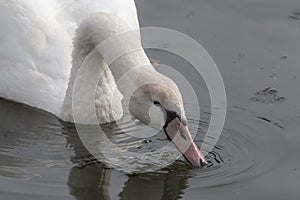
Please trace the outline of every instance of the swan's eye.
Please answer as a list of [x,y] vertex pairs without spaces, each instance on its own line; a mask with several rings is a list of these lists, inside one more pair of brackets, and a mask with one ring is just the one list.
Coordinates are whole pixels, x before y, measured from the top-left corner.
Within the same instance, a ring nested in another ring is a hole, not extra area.
[[160,106],[161,105],[160,102],[156,101],[153,101],[153,104],[156,106]]

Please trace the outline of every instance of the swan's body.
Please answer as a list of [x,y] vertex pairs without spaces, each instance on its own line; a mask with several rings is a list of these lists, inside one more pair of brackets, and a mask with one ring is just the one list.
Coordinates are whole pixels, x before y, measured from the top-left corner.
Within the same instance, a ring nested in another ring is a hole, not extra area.
[[138,22],[135,5],[133,0],[83,0],[79,1],[73,0],[49,0],[45,1],[35,0],[0,0],[0,75],[0,97],[2,97],[43,109],[60,117],[61,115],[61,109],[65,96],[70,74],[72,58],[73,42],[76,30],[84,19],[96,12],[102,12],[114,14],[127,22],[130,28],[134,29],[138,29]]
[[[186,119],[181,95],[176,85],[172,80],[156,71],[149,61],[141,45],[139,33],[115,39],[103,46],[98,45],[117,35],[128,32],[139,28],[134,0],[50,0],[46,1],[34,0],[0,0],[0,87],[0,97],[9,99],[43,109],[54,114],[64,120],[79,123],[90,124],[114,121],[120,119],[123,114],[121,99],[127,100],[130,113],[142,122],[154,128],[160,129],[164,128],[167,135],[191,164],[199,166],[204,159],[202,154],[193,141],[185,123]],[[115,53],[122,53],[115,59],[111,57]],[[124,82],[116,87],[116,80]],[[94,112],[97,117],[95,121]]]

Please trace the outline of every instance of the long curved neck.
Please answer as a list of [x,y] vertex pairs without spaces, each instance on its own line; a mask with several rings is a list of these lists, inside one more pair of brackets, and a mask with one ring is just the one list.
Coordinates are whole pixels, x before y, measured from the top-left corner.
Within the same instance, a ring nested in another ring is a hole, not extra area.
[[[73,43],[74,47],[72,55],[73,59],[71,72],[67,91],[62,110],[62,119],[68,121],[73,121],[73,111],[74,107],[79,112],[85,113],[83,121],[90,117],[94,109],[94,100],[96,103],[96,109],[98,120],[105,122],[111,121],[120,117],[120,107],[121,95],[111,91],[115,91],[116,86],[115,82],[121,80],[128,84],[126,87],[117,87],[125,97],[127,93],[125,88],[129,87],[132,88],[142,74],[144,70],[153,70],[152,66],[149,61],[141,45],[140,34],[139,30],[132,31],[126,22],[113,14],[97,13],[83,21],[78,29]],[[81,95],[81,100],[74,103],[74,94]],[[113,106],[111,106],[112,99],[115,101]],[[77,87],[78,83],[82,85]],[[77,88],[75,92],[74,88]]]

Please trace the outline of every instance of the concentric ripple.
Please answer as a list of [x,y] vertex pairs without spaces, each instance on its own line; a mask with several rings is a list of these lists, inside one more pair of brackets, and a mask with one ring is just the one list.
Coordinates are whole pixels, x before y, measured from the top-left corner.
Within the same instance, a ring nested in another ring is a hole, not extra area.
[[[109,133],[109,139],[115,146],[106,146],[101,153],[101,161],[109,167],[131,174],[137,172],[152,172],[151,174],[167,173],[174,168],[180,167],[184,171],[188,170],[193,173],[192,177],[197,179],[197,183],[199,187],[210,187],[227,184],[240,180],[249,179],[263,173],[277,165],[276,162],[280,162],[280,159],[283,152],[284,141],[281,132],[282,129],[267,123],[257,118],[258,114],[235,109],[228,112],[228,120],[221,136],[217,144],[207,156],[208,165],[203,168],[191,168],[184,160],[173,145],[161,151],[162,147],[166,146],[169,142],[166,138],[165,134],[161,132],[152,137],[143,139],[131,137],[132,134],[125,134],[129,131],[138,131],[133,124],[132,120],[125,121],[117,126],[110,124],[102,126],[106,133]],[[204,113],[201,120],[193,119],[189,119],[189,127],[193,133],[198,132],[195,141],[201,147],[210,116],[210,113]],[[80,165],[96,162],[88,159],[85,163],[83,158]],[[176,159],[176,162],[169,162]],[[101,145],[101,141],[96,145]],[[197,128],[200,123],[200,129]],[[170,165],[167,163],[174,163]],[[152,171],[159,170],[156,172]]]
[[[74,125],[62,122],[60,124],[58,120],[36,110],[24,108],[20,109],[15,104],[5,103],[5,107],[12,116],[6,116],[7,122],[2,127],[3,132],[0,144],[0,155],[2,162],[0,169],[0,177],[7,177],[17,179],[34,179],[45,176],[46,172],[56,173],[59,168],[64,172],[73,166],[83,170],[86,166],[98,164],[100,162],[104,163],[108,168],[112,168],[130,175],[140,172],[137,176],[151,179],[162,175],[171,174],[193,182],[193,187],[200,188],[214,187],[248,180],[276,168],[276,164],[282,161],[285,142],[282,132],[285,128],[268,122],[277,121],[269,117],[267,121],[261,119],[262,114],[251,112],[249,110],[233,108],[228,112],[226,124],[222,134],[212,152],[207,155],[208,166],[201,168],[194,168],[188,165],[180,155],[176,148],[172,146],[164,148],[169,142],[164,133],[160,132],[152,137],[146,138],[138,138],[132,137],[132,132],[138,132],[140,124],[136,126],[138,122],[128,118],[116,124],[112,123],[101,126],[114,146],[106,145],[99,154],[100,161],[94,158],[86,149],[81,142]],[[209,112],[203,112],[200,119],[189,118],[189,128],[192,133],[197,133],[195,140],[198,146],[201,146],[210,118]],[[25,110],[27,114],[18,121],[10,121]],[[93,127],[87,127],[90,136],[97,133]],[[103,145],[103,141],[97,140],[92,143],[98,147]],[[10,122],[17,126],[10,126]]]
[[[221,185],[224,185],[244,180],[248,180],[276,168],[276,163],[280,162],[284,153],[284,149],[285,141],[282,134],[281,129],[258,119],[255,113],[248,112],[237,110],[232,110],[228,113],[227,122],[220,138],[217,144],[207,157],[209,164],[202,169],[195,169],[192,176],[197,180],[196,187],[213,187]],[[201,139],[198,139],[197,143],[201,143]]]

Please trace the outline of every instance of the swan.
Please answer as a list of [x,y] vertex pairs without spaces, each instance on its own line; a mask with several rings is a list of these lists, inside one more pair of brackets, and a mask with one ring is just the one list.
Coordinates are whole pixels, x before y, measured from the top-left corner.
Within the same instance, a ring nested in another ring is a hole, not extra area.
[[[0,0],[0,75],[0,97],[32,106],[50,112],[65,121],[74,122],[74,108],[80,114],[75,123],[92,124],[91,117],[94,108],[99,122],[104,123],[120,119],[123,115],[122,99],[127,99],[129,112],[137,119],[146,124],[159,130],[163,129],[167,136],[175,145],[189,163],[195,166],[200,166],[206,163],[204,156],[193,141],[187,126],[187,121],[184,110],[182,97],[178,88],[172,80],[154,69],[142,47],[132,52],[128,51],[132,43],[140,45],[140,35],[120,40],[116,40],[104,49],[97,48],[98,44],[118,34],[138,29],[139,24],[134,0],[50,0],[46,1],[34,0]],[[127,53],[108,65],[109,56],[105,52],[122,50]],[[75,92],[74,88],[79,79],[83,84],[75,90],[80,99],[75,104],[73,100]],[[89,92],[93,92],[94,96],[93,101],[88,98]],[[125,83],[120,86],[115,83],[120,79]],[[89,80],[100,77],[96,84]],[[137,88],[133,91],[128,93],[128,88]],[[83,66],[84,73],[78,73]],[[96,91],[91,91],[94,85]]]

